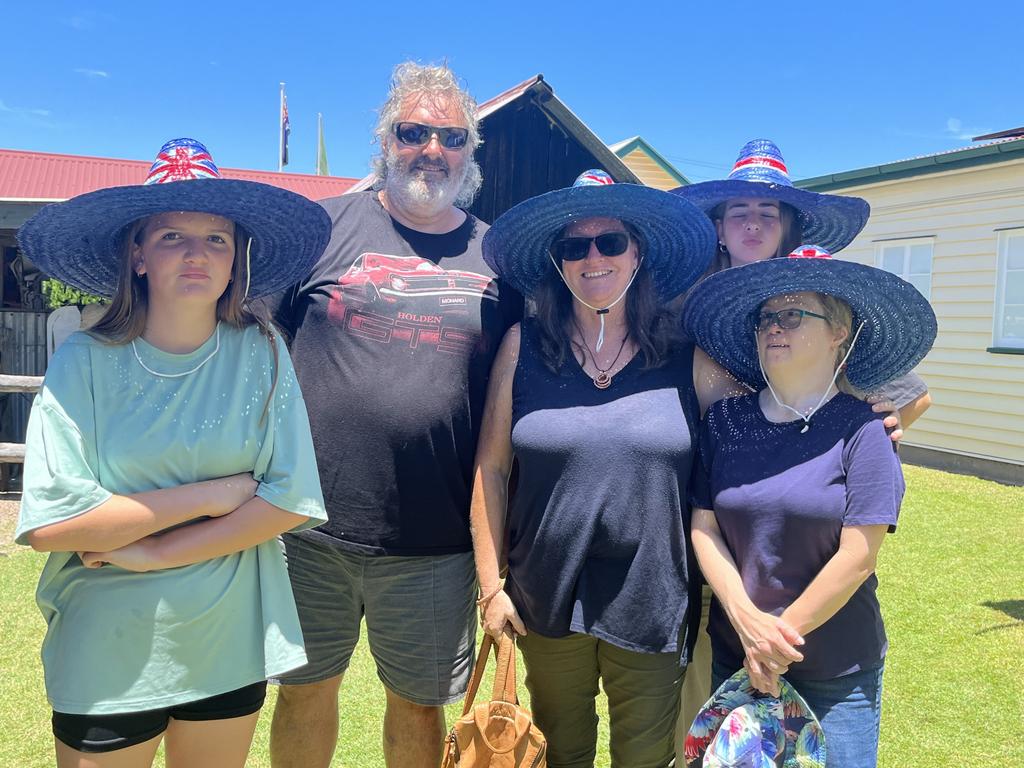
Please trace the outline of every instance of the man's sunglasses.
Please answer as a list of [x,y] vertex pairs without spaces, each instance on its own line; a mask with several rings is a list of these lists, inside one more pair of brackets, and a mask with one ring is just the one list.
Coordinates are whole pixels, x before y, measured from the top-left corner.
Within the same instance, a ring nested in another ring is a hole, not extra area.
[[427,145],[432,136],[436,135],[441,146],[445,149],[454,150],[460,149],[467,144],[469,133],[468,128],[454,127],[440,127],[410,122],[399,122],[394,124],[393,129],[398,140],[404,145],[418,147]]
[[827,320],[825,316],[802,309],[786,309],[775,312],[761,311],[755,317],[755,325],[758,331],[767,331],[773,324],[777,324],[781,329],[790,330],[798,328],[801,324],[804,317],[808,316],[820,319]]
[[565,237],[554,241],[551,246],[551,253],[557,259],[568,261],[577,261],[586,258],[589,252],[591,243],[595,244],[599,253],[604,256],[611,257],[621,255],[627,250],[629,242],[629,235],[625,232],[608,232],[592,237]]

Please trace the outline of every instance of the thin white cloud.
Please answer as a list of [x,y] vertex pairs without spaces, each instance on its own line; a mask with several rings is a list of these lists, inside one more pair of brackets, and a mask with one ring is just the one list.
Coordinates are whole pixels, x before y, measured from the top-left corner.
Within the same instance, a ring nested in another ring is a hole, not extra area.
[[65,25],[78,30],[85,30],[92,29],[95,25],[93,21],[85,16],[79,15],[76,16],[61,18],[60,22]]
[[110,74],[106,71],[87,68],[76,68],[73,72],[92,78],[109,78]]
[[49,110],[34,108],[30,108],[10,106],[7,105],[0,99],[0,113],[4,113],[16,115],[28,115],[42,117],[47,117],[51,114]]
[[959,118],[951,117],[946,120],[946,135],[961,140],[970,140],[979,135],[983,135],[991,132],[988,128],[972,127],[965,127]]

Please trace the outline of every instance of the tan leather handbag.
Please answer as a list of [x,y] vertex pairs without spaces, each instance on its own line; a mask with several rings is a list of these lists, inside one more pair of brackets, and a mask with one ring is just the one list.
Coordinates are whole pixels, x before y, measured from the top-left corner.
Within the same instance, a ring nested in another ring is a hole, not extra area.
[[496,649],[497,667],[490,702],[473,705],[494,640],[486,634],[481,646],[461,717],[455,723],[446,739],[441,768],[546,768],[546,741],[542,733],[534,724],[530,713],[519,705],[516,690],[516,652],[514,639],[504,635]]

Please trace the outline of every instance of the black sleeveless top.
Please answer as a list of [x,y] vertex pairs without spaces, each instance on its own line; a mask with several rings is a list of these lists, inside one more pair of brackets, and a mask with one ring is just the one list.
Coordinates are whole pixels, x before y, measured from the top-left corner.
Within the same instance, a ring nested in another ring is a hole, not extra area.
[[677,652],[688,605],[689,524],[688,489],[700,412],[693,386],[693,345],[680,346],[661,367],[645,371],[642,355],[635,355],[604,391],[597,388],[575,359],[570,359],[559,374],[552,373],[541,359],[537,323],[530,318],[522,322],[519,360],[514,378],[512,444],[519,463],[519,480],[509,514],[510,546],[507,590],[529,630],[551,638],[584,632],[626,649],[641,652]]

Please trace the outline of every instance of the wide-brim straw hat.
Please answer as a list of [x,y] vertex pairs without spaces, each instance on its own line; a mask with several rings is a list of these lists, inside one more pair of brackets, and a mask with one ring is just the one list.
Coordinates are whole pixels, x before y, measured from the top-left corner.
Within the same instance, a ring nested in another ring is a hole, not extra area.
[[500,216],[485,234],[482,243],[483,258],[500,277],[526,296],[532,295],[540,284],[554,269],[550,255],[551,243],[565,227],[574,222],[595,217],[618,219],[630,225],[640,236],[644,268],[649,270],[659,300],[667,301],[686,291],[709,266],[718,239],[709,219],[697,208],[679,196],[641,185],[614,182],[605,171],[591,170],[581,174],[572,187],[552,191],[521,202]]
[[223,217],[242,227],[252,239],[249,251],[249,298],[259,297],[290,286],[308,274],[330,240],[331,219],[320,205],[296,193],[258,182],[222,178],[206,147],[192,139],[175,139],[163,145],[144,184],[106,188],[44,207],[21,227],[18,234],[19,246],[42,272],[83,291],[105,297],[113,296],[120,276],[123,239],[127,227],[137,220],[165,212],[201,212]]
[[726,179],[702,182],[675,188],[672,192],[688,200],[710,215],[715,207],[729,200],[739,198],[757,198],[776,199],[793,207],[798,213],[802,231],[801,242],[814,243],[834,253],[848,245],[865,226],[870,212],[870,205],[859,197],[823,194],[794,187],[781,153],[777,146],[769,140],[759,139],[749,142],[743,147],[732,171]]
[[824,249],[805,244],[785,258],[772,259],[727,269],[708,277],[689,294],[682,314],[683,327],[706,353],[742,381],[760,390],[766,385],[759,364],[755,332],[757,312],[763,303],[775,296],[804,292],[817,292],[840,298],[850,306],[853,316],[852,334],[864,323],[844,369],[851,385],[866,392],[910,371],[929,352],[937,333],[936,315],[925,297],[910,283],[889,272],[870,266],[834,259]]

